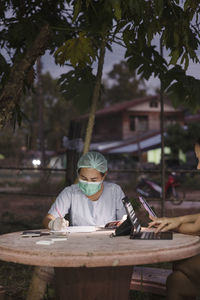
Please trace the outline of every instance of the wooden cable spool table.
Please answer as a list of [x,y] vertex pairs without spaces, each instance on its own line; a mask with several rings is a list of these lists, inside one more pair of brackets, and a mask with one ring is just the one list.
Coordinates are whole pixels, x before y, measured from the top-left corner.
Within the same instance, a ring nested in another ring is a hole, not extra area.
[[37,244],[40,240],[52,241],[52,237],[58,239],[53,235],[25,238],[21,236],[21,232],[17,232],[6,234],[0,236],[0,259],[6,261],[30,265],[51,267],[55,267],[55,276],[57,300],[86,300],[84,299],[93,300],[123,300],[128,299],[131,278],[133,270],[133,266],[178,260],[196,255],[200,253],[200,238],[196,236],[178,234],[174,234],[173,240],[135,240],[129,239],[129,236],[125,236],[110,238],[111,231],[105,230],[100,231],[85,233],[71,233],[67,236],[67,240],[61,240],[59,239],[48,245]]

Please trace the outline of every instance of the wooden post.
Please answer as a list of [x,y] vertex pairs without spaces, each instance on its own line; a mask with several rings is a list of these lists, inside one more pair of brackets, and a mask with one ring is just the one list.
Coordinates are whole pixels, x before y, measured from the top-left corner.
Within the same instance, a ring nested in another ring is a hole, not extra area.
[[29,287],[27,295],[26,300],[41,300],[45,297],[44,296],[46,290],[47,284],[51,282],[54,276],[54,268],[48,267],[38,267],[38,266],[34,268],[33,274],[30,286]]

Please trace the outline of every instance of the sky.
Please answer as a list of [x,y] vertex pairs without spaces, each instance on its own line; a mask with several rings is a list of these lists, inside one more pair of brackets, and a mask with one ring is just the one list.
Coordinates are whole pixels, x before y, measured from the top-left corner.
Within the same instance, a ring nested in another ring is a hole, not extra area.
[[[125,48],[121,46],[117,45],[113,45],[113,53],[108,50],[106,52],[103,71],[103,79],[106,79],[106,76],[108,72],[112,70],[114,64],[118,64],[121,60],[124,60]],[[52,77],[57,78],[63,73],[65,73],[69,71],[69,67],[65,66],[66,67],[62,67],[60,66],[55,64],[53,56],[50,56],[48,52],[46,52],[46,53],[42,58],[43,67],[43,71],[44,73],[48,71],[51,75]],[[149,94],[155,94],[155,88],[158,88],[160,84],[159,79],[152,76],[148,81],[145,81],[148,93]],[[191,75],[198,79],[200,79],[200,64],[196,64],[191,61],[188,69],[187,72],[188,75]],[[164,52],[164,56],[167,60],[167,56],[168,56],[166,52]]]

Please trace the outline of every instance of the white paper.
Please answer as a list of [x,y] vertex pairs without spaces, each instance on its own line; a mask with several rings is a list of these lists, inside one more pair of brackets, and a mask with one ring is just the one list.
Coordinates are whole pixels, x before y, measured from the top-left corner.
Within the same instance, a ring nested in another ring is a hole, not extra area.
[[66,233],[64,232],[68,233],[67,232],[71,233],[76,232],[93,232],[97,230],[97,227],[95,226],[69,226],[67,227],[65,228],[67,229],[60,231],[51,231],[52,233],[57,234]]
[[54,243],[54,241],[48,240],[39,240],[41,241],[37,241],[36,244],[43,245],[50,245]]
[[54,242],[61,241],[66,241],[68,239],[66,238],[54,238],[50,240]]
[[95,226],[70,226],[68,227],[67,227],[66,231],[69,232],[93,232],[97,230]]

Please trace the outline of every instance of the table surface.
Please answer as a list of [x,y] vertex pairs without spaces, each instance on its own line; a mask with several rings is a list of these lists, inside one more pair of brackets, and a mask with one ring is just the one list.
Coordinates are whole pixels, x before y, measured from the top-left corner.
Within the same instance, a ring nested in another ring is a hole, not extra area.
[[0,235],[0,260],[31,265],[59,267],[83,267],[81,266],[92,267],[121,266],[137,265],[178,260],[193,256],[200,253],[200,237],[196,236],[186,235],[174,233],[173,240],[133,240],[126,236],[116,237],[110,238],[111,231],[106,230],[87,233],[70,233],[65,241],[57,241],[50,245],[39,245],[35,242],[42,240],[50,240],[56,236],[52,235],[35,237],[22,237],[21,232],[17,232]]

